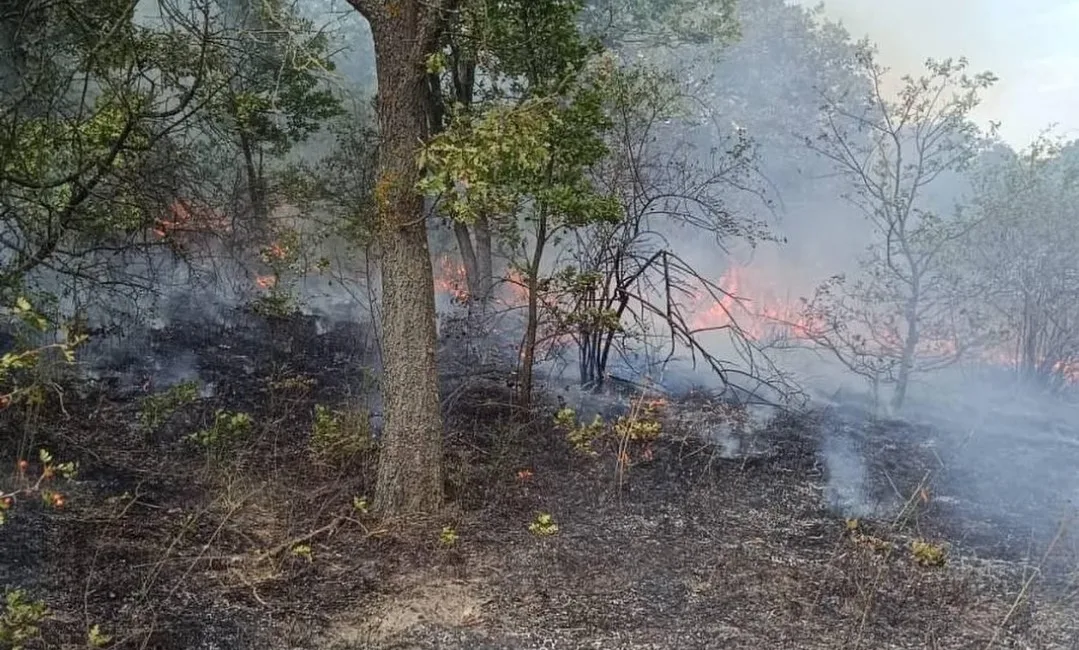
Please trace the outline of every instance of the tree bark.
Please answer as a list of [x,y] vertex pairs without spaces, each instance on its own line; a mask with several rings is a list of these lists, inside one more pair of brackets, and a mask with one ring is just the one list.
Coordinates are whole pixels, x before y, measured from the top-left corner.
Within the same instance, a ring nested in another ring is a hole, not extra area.
[[481,305],[481,309],[485,310],[494,287],[492,247],[492,237],[489,222],[485,215],[480,215],[473,227],[473,231],[475,238],[475,243],[477,299]]
[[895,390],[891,404],[893,411],[897,411],[904,405],[918,345],[920,341],[920,331],[918,325],[918,313],[919,300],[916,294],[911,300],[907,310],[907,332],[905,338]]
[[526,329],[522,346],[517,399],[521,409],[531,409],[534,378],[534,369],[538,334],[539,316],[538,302],[540,265],[548,235],[547,228],[547,217],[544,207],[539,207],[535,249],[525,279],[528,295],[527,316]]
[[249,206],[257,228],[261,231],[269,227],[269,208],[265,182],[261,162],[256,160],[256,152],[252,144],[251,139],[247,133],[243,132],[241,127],[241,132],[239,137],[242,155],[244,159],[246,182]]
[[[469,314],[474,315],[485,313],[493,286],[493,265],[490,224],[486,216],[481,215],[474,224],[454,223],[454,233],[463,262],[468,290]],[[451,43],[452,75],[452,101],[466,110],[471,108],[475,92],[476,62],[457,45]],[[432,129],[438,131],[445,127],[446,113],[438,76],[434,75],[430,82],[433,95],[431,99]]]
[[432,271],[422,197],[415,188],[421,174],[416,164],[418,148],[429,135],[426,56],[434,48],[439,22],[440,3],[408,0],[387,3],[353,0],[353,4],[369,21],[373,32],[378,86],[377,102],[381,140],[375,193],[383,307],[383,377],[382,386],[384,421],[374,506],[381,514],[427,513],[440,507],[442,498],[442,430],[436,360],[436,318]]
[[470,232],[466,224],[454,221],[453,226],[454,232],[464,268],[468,294],[467,300],[470,306],[475,301],[478,295],[477,274],[478,274],[476,253],[472,243]]

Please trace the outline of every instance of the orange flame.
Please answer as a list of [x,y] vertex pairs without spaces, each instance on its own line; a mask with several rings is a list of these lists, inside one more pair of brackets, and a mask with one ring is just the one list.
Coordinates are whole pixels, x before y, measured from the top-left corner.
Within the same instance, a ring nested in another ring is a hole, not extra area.
[[448,295],[459,301],[466,301],[469,296],[467,289],[467,279],[465,267],[448,256],[440,256],[437,261],[434,276],[435,292],[441,294]]
[[737,325],[751,340],[762,340],[779,334],[799,339],[810,339],[816,328],[796,303],[778,299],[776,290],[767,283],[747,281],[749,274],[744,267],[732,266],[715,284],[725,292],[717,301],[709,292],[698,293],[690,307],[691,315],[689,326],[695,330],[718,329]]
[[207,231],[224,232],[230,230],[230,225],[225,217],[206,205],[196,209],[188,202],[182,199],[175,199],[168,208],[168,216],[158,218],[152,231],[155,236],[162,238],[175,232]]

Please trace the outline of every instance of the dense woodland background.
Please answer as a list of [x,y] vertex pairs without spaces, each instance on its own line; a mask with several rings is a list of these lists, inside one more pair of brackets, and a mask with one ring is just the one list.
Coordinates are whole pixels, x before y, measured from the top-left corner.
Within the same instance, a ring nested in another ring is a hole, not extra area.
[[[824,467],[826,497],[812,517],[844,519],[841,535],[885,544],[886,534],[860,528],[859,518],[890,520],[889,535],[912,534],[917,567],[945,563],[928,531],[947,539],[959,515],[931,499],[930,476],[956,462],[948,484],[982,496],[1004,538],[1037,527],[1046,554],[1063,544],[1031,505],[1073,497],[1066,459],[1056,447],[1016,457],[1015,448],[1050,432],[1065,443],[1079,369],[1079,145],[1046,133],[1019,151],[969,118],[995,77],[956,59],[929,60],[917,77],[898,77],[879,64],[874,47],[813,10],[778,0],[349,0],[0,0],[0,304],[4,312],[0,365],[3,453],[14,469],[0,485],[8,601],[0,617],[0,647],[250,647],[207,622],[183,622],[189,603],[234,603],[209,584],[252,592],[251,610],[327,630],[328,620],[283,613],[300,598],[285,587],[271,606],[260,595],[261,584],[319,585],[338,578],[355,595],[398,570],[392,561],[374,579],[328,549],[329,576],[316,544],[337,533],[373,557],[426,543],[438,561],[461,566],[469,525],[493,538],[507,521],[540,540],[564,534],[561,518],[512,500],[523,485],[559,500],[574,481],[609,514],[579,517],[623,530],[623,498],[650,517],[690,479],[717,471],[683,454],[690,439],[744,472],[750,460],[799,481]],[[976,416],[1015,437],[962,446],[922,475],[924,450],[973,430],[971,410],[1014,405],[1007,418]],[[1037,615],[1013,630],[1029,581],[978,643],[1039,631]],[[866,602],[855,627],[821,621],[821,630],[847,630],[821,647],[864,644],[876,602]],[[766,505],[805,514],[791,487]],[[184,645],[189,623],[223,644]],[[864,477],[879,469],[890,484],[883,497]],[[910,523],[919,501],[939,525]],[[721,479],[749,503],[764,493]],[[937,434],[900,424],[933,416]],[[568,475],[535,477],[544,461]],[[945,635],[910,624],[910,638]],[[762,474],[761,491],[787,489]],[[941,581],[940,602],[959,597]],[[653,487],[643,503],[633,481]]]

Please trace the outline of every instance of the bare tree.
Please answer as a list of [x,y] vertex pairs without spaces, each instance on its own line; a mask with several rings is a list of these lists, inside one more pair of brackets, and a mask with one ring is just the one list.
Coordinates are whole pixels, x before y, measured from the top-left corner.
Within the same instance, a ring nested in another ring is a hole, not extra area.
[[[728,147],[701,152],[690,145],[695,139],[724,137],[707,127],[693,126],[696,116],[686,110],[697,105],[681,84],[665,73],[642,69],[627,71],[619,77],[612,98],[615,127],[610,131],[610,156],[592,169],[595,184],[618,200],[623,217],[614,224],[599,224],[577,233],[568,266],[554,277],[564,296],[556,307],[557,331],[568,332],[577,343],[580,378],[583,386],[600,387],[608,376],[611,359],[628,354],[628,344],[665,348],[665,361],[685,351],[715,372],[723,383],[753,394],[770,387],[771,397],[788,392],[770,363],[738,323],[737,314],[727,313],[724,321],[702,329],[695,325],[692,312],[703,302],[723,306],[737,299],[676,252],[668,235],[681,230],[694,240],[707,240],[721,256],[730,242],[752,243],[771,237],[763,223],[734,213],[731,207],[737,197],[750,195],[767,204],[756,180],[752,145],[740,131],[728,138]],[[737,358],[724,359],[701,337],[723,330]]]
[[996,80],[989,72],[968,76],[966,59],[927,61],[925,74],[919,77],[904,76],[896,98],[888,96],[886,70],[875,61],[873,51],[863,43],[857,61],[872,85],[868,98],[824,97],[821,134],[805,140],[808,147],[831,162],[852,190],[846,196],[872,224],[876,237],[853,283],[840,276],[829,283],[808,303],[808,317],[814,324],[813,339],[840,359],[848,368],[879,381],[894,383],[893,408],[902,407],[912,373],[930,371],[955,362],[969,346],[961,334],[971,329],[965,313],[955,307],[962,287],[948,261],[958,242],[967,235],[973,223],[955,209],[938,210],[929,189],[948,181],[950,174],[963,170],[979,149],[979,130],[968,118],[981,93]]

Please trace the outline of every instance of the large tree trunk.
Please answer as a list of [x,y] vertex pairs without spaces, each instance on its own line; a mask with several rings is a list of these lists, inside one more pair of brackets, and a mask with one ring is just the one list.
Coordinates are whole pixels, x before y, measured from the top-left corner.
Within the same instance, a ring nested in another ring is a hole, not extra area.
[[354,0],[353,4],[368,18],[373,31],[378,85],[378,110],[381,139],[376,190],[378,243],[380,248],[383,309],[383,401],[384,423],[375,499],[375,509],[385,514],[428,512],[440,507],[442,496],[442,431],[436,361],[436,322],[433,283],[422,197],[415,188],[420,172],[416,164],[417,149],[428,136],[426,56],[432,47],[437,21],[426,12],[438,11],[437,3],[414,0],[384,4]]

